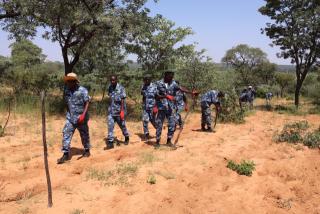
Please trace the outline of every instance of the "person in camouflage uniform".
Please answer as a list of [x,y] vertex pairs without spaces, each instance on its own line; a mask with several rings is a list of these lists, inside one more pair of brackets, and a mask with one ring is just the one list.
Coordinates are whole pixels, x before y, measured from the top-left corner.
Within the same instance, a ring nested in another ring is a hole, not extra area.
[[64,81],[66,85],[66,88],[64,93],[64,97],[68,110],[66,116],[66,120],[65,125],[63,129],[63,135],[62,148],[63,156],[59,159],[57,161],[58,164],[61,164],[65,162],[69,159],[70,146],[72,137],[77,128],[80,133],[81,141],[85,150],[82,157],[90,157],[90,141],[88,124],[89,116],[87,112],[89,104],[90,98],[87,89],[79,85],[79,82],[75,73],[70,73],[64,77]]
[[272,92],[267,92],[265,96],[266,96],[266,105],[269,106],[270,106],[270,103],[273,96]]
[[247,97],[249,104],[250,109],[253,109],[253,102],[255,98],[256,93],[252,86],[248,86],[247,95]]
[[[183,128],[183,123],[181,115],[181,113],[183,110],[188,111],[188,108],[187,99],[185,95],[185,93],[180,90],[178,91],[177,92],[175,97],[176,105],[176,113],[175,117],[176,121],[176,125],[179,125],[180,128]],[[178,85],[180,85],[179,81],[176,81]]]
[[126,109],[126,102],[125,104],[126,93],[124,87],[118,83],[117,77],[116,75],[112,75],[110,79],[111,84],[108,88],[108,93],[110,100],[110,104],[108,108],[108,115],[107,119],[108,125],[108,133],[105,150],[106,149],[110,149],[114,148],[114,128],[115,122],[119,125],[125,138],[124,144],[127,145],[129,144],[129,135],[128,131],[126,127],[125,119]]
[[145,75],[144,79],[144,83],[141,89],[141,94],[143,97],[143,102],[142,107],[143,111],[142,113],[143,129],[146,140],[150,139],[149,138],[149,134],[148,123],[151,122],[151,123],[156,130],[156,127],[155,116],[157,112],[157,108],[155,104],[155,97],[157,92],[157,88],[155,84],[151,82],[151,75]]
[[187,90],[180,87],[175,80],[173,80],[174,75],[174,71],[168,69],[164,74],[164,78],[156,82],[157,87],[156,104],[158,109],[158,113],[156,119],[157,128],[156,131],[156,141],[155,148],[159,148],[163,124],[166,117],[168,121],[167,146],[173,146],[171,140],[173,137],[176,127],[175,113],[176,111],[175,97],[177,92],[181,90],[183,92],[188,93],[192,93]]
[[[211,114],[210,106],[214,103],[217,113],[221,111],[221,104],[220,106],[221,98],[225,97],[224,96],[224,93],[220,91],[212,90],[211,90],[202,95],[201,100],[201,114],[202,112],[201,119],[201,130],[203,131],[207,131],[211,132],[213,131],[211,125],[212,121]],[[206,128],[207,125],[207,130]]]

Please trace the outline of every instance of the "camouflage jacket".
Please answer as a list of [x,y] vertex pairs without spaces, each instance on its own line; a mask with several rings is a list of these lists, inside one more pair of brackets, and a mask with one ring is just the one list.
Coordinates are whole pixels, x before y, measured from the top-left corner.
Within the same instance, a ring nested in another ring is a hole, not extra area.
[[155,84],[151,82],[149,86],[143,85],[141,89],[141,94],[143,97],[143,109],[146,110],[152,110],[155,104],[155,99],[157,92],[157,88]]
[[[108,94],[110,98],[110,103],[108,109],[108,113],[113,115],[114,116],[118,116],[120,115],[121,107],[121,101],[126,98],[126,93],[124,87],[118,83],[114,89],[111,84],[108,89]],[[126,110],[126,105],[124,100],[124,110]]]
[[[66,114],[67,120],[68,120],[73,124],[77,124],[78,119],[81,114],[83,113],[85,105],[86,102],[90,101],[90,97],[88,93],[87,89],[81,86],[78,86],[75,90],[71,90],[67,88],[65,89],[64,96],[65,101],[68,107],[67,116]],[[86,117],[87,121],[89,118],[88,112],[86,116]]]
[[[161,81],[157,81],[156,86],[157,84],[157,95],[162,96],[170,95],[174,97],[175,97],[177,92],[180,90],[180,86],[173,80],[172,81],[170,84],[164,82],[164,80],[159,80]],[[160,98],[162,99],[157,99],[156,102],[159,110],[175,110],[176,108],[175,100],[171,101],[165,98]]]

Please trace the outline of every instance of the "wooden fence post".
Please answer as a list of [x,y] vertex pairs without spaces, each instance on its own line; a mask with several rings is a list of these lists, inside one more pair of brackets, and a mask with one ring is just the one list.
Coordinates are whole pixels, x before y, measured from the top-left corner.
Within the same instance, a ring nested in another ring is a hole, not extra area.
[[53,203],[52,202],[52,192],[50,175],[49,171],[48,160],[48,156],[46,138],[46,125],[45,106],[45,98],[46,94],[45,91],[42,91],[41,94],[41,102],[42,120],[42,135],[43,141],[44,157],[44,161],[46,176],[48,191],[48,207],[52,207]]

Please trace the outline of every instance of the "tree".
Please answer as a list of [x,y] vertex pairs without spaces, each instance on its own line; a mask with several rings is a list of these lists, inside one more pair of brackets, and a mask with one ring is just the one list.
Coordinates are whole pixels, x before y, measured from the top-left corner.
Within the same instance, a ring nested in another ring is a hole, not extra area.
[[242,79],[243,84],[247,85],[253,82],[254,80],[255,73],[258,67],[259,66],[263,63],[267,62],[266,52],[265,54],[261,49],[257,48],[252,48],[245,44],[241,44],[228,50],[222,60],[222,62],[226,63],[231,66],[240,74],[240,78]]
[[32,67],[33,66],[38,65],[43,63],[46,57],[46,56],[42,54],[42,49],[31,42],[30,40],[22,39],[22,40],[15,42],[10,45],[11,51],[11,57],[13,65],[17,67],[21,66],[22,68],[27,69]]
[[89,81],[98,84],[103,91],[102,98],[103,99],[106,91],[109,80],[110,75],[118,73],[126,67],[125,60],[126,55],[122,46],[120,37],[117,33],[116,35],[108,36],[103,35],[99,37],[98,41],[91,41],[86,48],[76,68],[77,72],[81,75],[90,75]]
[[280,96],[283,97],[285,89],[289,87],[291,84],[292,86],[292,84],[294,80],[294,76],[291,74],[287,73],[283,73],[279,72],[280,73],[276,73],[275,78],[276,83],[279,85],[280,89]]
[[[110,34],[114,28],[123,32],[122,36],[125,36],[130,24],[139,25],[134,21],[138,20],[136,17],[144,16],[150,11],[142,6],[146,3],[146,0],[128,0],[124,1],[118,0],[99,0],[95,1],[81,0],[72,1],[40,0],[21,1],[15,0],[20,3],[20,7],[21,15],[16,18],[10,19],[6,19],[2,22],[4,29],[12,33],[13,35],[18,36],[22,27],[34,29],[34,26],[42,27],[45,29],[43,37],[52,41],[60,44],[65,67],[65,74],[70,73],[78,61],[88,43],[94,38],[101,34]],[[16,2],[14,1],[6,1],[9,2]],[[0,11],[5,9],[1,8]]]
[[181,80],[182,85],[186,87],[191,89],[195,89],[203,92],[212,88],[213,83],[216,79],[214,70],[215,68],[211,58],[203,54],[207,51],[203,49],[199,51],[195,51],[195,46],[189,46],[188,51],[185,51],[180,60],[181,65],[178,71],[177,79]]
[[0,3],[0,19],[6,19],[13,18],[17,17],[21,15],[19,4],[19,1],[15,1],[1,0]]
[[2,56],[0,56],[0,77],[2,81],[2,78],[8,71],[11,66],[11,62],[9,58]]
[[259,81],[263,84],[271,84],[274,79],[276,68],[277,65],[273,63],[271,63],[267,61],[266,61],[258,65],[256,73],[257,78],[259,78]]
[[300,90],[305,79],[312,66],[319,63],[320,49],[320,2],[316,0],[265,0],[266,4],[258,10],[261,14],[269,17],[274,22],[270,23],[267,23],[265,28],[261,31],[264,33],[271,39],[273,44],[279,46],[281,50],[279,57],[283,57],[285,59],[291,59],[291,63],[295,63],[296,69],[295,104],[298,108],[299,102]]
[[142,26],[138,29],[137,36],[128,42],[126,49],[131,53],[137,54],[138,58],[138,62],[141,63],[144,70],[153,71],[161,70],[165,69],[169,66],[174,64],[176,59],[186,46],[184,45],[177,47],[177,44],[185,39],[187,36],[192,34],[191,28],[183,28],[181,27],[175,28],[175,23],[162,17],[161,15],[158,15],[152,19],[149,19],[149,23]]
[[5,31],[11,32],[8,38],[15,38],[17,39],[26,38],[30,36],[32,37],[36,35],[36,31],[37,23],[35,19],[29,15],[34,13],[32,5],[40,2],[37,0],[30,0],[26,1],[22,0],[0,0],[0,26],[2,26]]
[[43,65],[46,56],[42,54],[42,49],[34,44],[29,40],[25,40],[17,41],[10,45],[11,49],[11,53],[12,69],[7,74],[7,80],[14,90],[14,93],[21,92],[22,89],[34,89],[47,87],[49,85],[47,81],[49,73],[41,72],[39,71],[43,71],[41,65]]

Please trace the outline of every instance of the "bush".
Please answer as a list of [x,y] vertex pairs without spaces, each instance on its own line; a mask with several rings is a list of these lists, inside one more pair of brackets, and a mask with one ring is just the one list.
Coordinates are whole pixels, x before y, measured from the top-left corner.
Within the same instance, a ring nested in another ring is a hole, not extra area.
[[303,143],[304,145],[309,147],[310,148],[320,148],[320,132],[319,130],[315,130],[317,131],[307,133],[304,138],[303,141]]
[[250,161],[242,160],[240,164],[235,163],[234,161],[230,160],[229,162],[228,160],[227,168],[231,169],[231,170],[235,171],[240,175],[242,175],[251,176],[253,171],[255,170],[255,165],[253,161]]
[[63,98],[59,96],[60,97],[54,96],[47,96],[47,100],[46,105],[47,110],[49,113],[50,114],[61,114],[65,113],[66,106],[65,102]]
[[297,122],[296,122],[288,124],[285,125],[285,128],[288,128],[300,130],[306,130],[310,127],[308,123],[308,121],[299,121]]
[[287,124],[286,123],[282,131],[275,137],[275,141],[278,142],[284,142],[293,143],[295,144],[301,142],[303,139],[303,134],[305,130],[309,128],[309,125],[307,121],[300,121],[296,122]]
[[299,109],[298,109],[294,106],[290,106],[276,105],[274,109],[276,111],[280,114],[286,114],[284,113],[295,115],[302,115],[306,113],[299,111]]
[[270,86],[266,85],[259,85],[261,86],[257,87],[256,92],[256,97],[263,98],[267,97],[266,96],[266,92],[267,94],[270,90]]
[[156,178],[153,174],[149,176],[147,180],[147,183],[152,184],[156,184]]
[[239,123],[244,123],[244,117],[245,115],[238,106],[238,97],[235,91],[231,91],[227,92],[226,96],[222,102],[221,107],[222,105],[222,110],[219,115],[219,121],[226,123],[228,122]]

